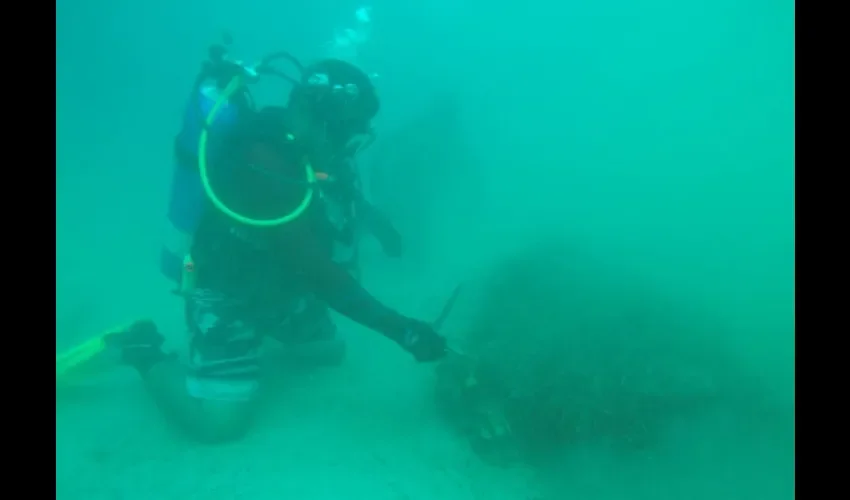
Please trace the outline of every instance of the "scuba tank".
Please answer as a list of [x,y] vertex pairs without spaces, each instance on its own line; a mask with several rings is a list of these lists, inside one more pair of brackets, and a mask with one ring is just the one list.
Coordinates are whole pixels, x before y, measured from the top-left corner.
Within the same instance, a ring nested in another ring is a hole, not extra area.
[[[183,281],[183,276],[190,264],[187,260],[193,237],[207,206],[206,196],[199,169],[199,148],[200,138],[212,109],[222,96],[218,76],[212,70],[213,66],[207,65],[199,76],[190,96],[184,115],[182,128],[176,138],[170,197],[168,203],[166,236],[161,249],[160,270],[170,280],[179,284]],[[233,99],[225,101],[214,118],[208,133],[214,137],[222,137],[232,130],[238,122],[240,114],[246,112]],[[208,161],[217,162],[216,148],[208,150]]]
[[[300,217],[311,203],[317,178],[309,162],[304,163],[304,178],[300,182],[304,186],[304,194],[299,205],[290,211],[277,217],[265,219],[251,218],[235,211],[218,197],[211,184],[208,164],[221,164],[223,137],[233,131],[245,114],[254,112],[254,104],[246,84],[256,82],[261,74],[280,77],[298,87],[305,78],[298,79],[290,77],[271,66],[272,62],[282,59],[292,62],[303,76],[304,69],[298,61],[286,52],[279,52],[269,55],[255,68],[245,66],[240,62],[227,59],[225,47],[215,44],[209,50],[210,57],[197,77],[184,115],[183,126],[175,141],[175,158],[167,217],[166,237],[161,249],[160,270],[169,279],[178,284],[180,293],[186,293],[192,289],[197,273],[190,252],[195,233],[209,204],[237,223],[255,227],[271,227],[286,224]],[[231,173],[225,170],[221,181],[227,184]]]

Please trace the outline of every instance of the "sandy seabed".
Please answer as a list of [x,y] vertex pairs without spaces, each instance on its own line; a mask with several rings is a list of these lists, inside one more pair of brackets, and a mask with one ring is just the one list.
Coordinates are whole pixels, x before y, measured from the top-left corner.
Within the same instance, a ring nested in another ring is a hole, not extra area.
[[226,445],[206,446],[191,442],[166,425],[133,372],[118,372],[80,388],[57,404],[56,435],[56,499],[233,499],[240,498],[355,499],[533,499],[529,473],[520,469],[499,469],[483,464],[435,413],[430,381],[433,371],[399,358],[395,377],[389,375],[392,369],[375,370],[363,365],[365,346],[352,347],[348,363],[342,367],[291,373],[279,385],[280,395],[266,405],[252,432],[243,440]]
[[[733,439],[684,440],[685,444],[671,450],[667,460],[625,463],[591,453],[575,455],[564,479],[570,488],[553,490],[547,479],[524,467],[503,468],[486,465],[435,411],[433,366],[420,365],[391,342],[341,317],[337,323],[350,348],[346,362],[337,368],[283,369],[271,375],[265,404],[253,429],[243,440],[213,447],[189,441],[164,421],[133,370],[106,362],[106,369],[57,394],[56,427],[56,496],[57,500],[284,499],[454,500],[458,499],[511,500],[627,498],[633,500],[740,498],[793,499],[793,452],[777,447],[766,438],[746,448]],[[435,317],[456,282],[440,282],[433,273],[414,281],[415,273],[399,271],[368,284],[373,291],[403,312],[423,318]],[[183,344],[178,300],[161,292],[139,309],[164,312],[157,320],[173,348]],[[463,330],[463,299],[445,329],[448,337]],[[401,289],[396,276],[407,276]]]
[[[338,324],[349,345],[347,361],[340,367],[292,370],[273,374],[265,404],[252,431],[241,441],[218,446],[200,445],[187,439],[166,423],[142,386],[137,374],[127,367],[113,367],[57,395],[56,426],[56,498],[60,500],[175,499],[360,499],[381,500],[453,499],[521,500],[538,498],[532,472],[521,468],[505,469],[484,464],[436,413],[433,391],[434,367],[418,364],[391,342],[342,318]],[[179,322],[170,321],[164,331],[179,328]]]

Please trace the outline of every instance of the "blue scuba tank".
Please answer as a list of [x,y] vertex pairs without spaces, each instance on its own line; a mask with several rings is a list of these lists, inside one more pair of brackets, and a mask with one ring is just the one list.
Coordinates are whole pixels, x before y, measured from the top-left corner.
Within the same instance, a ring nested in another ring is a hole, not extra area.
[[[219,98],[219,91],[214,85],[203,86],[193,94],[184,114],[183,127],[176,139],[171,191],[167,215],[168,222],[161,251],[160,266],[161,272],[168,278],[180,285],[186,265],[192,265],[187,259],[195,232],[207,207],[206,196],[198,168],[198,152],[200,136],[207,117]],[[215,162],[217,157],[215,144],[222,135],[233,129],[239,117],[239,109],[232,103],[225,103],[219,111],[209,133],[210,145],[207,152],[207,160],[211,163]]]

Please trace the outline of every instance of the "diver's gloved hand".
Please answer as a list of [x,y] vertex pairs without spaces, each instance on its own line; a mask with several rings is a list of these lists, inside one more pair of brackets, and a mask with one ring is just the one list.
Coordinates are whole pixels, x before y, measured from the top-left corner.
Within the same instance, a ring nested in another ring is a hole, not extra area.
[[403,334],[398,340],[399,343],[404,349],[412,354],[418,362],[431,362],[436,361],[444,357],[447,353],[447,348],[446,339],[437,333],[432,326],[424,322],[412,319],[408,321]]

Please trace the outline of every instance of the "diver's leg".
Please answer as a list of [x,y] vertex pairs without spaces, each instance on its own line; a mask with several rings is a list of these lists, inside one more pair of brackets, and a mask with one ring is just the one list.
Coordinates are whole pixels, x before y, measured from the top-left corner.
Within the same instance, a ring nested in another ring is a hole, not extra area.
[[190,436],[200,441],[210,443],[221,442],[238,438],[248,430],[253,412],[251,400],[237,401],[202,399],[192,394],[190,386],[193,375],[191,369],[175,360],[156,364],[143,377],[147,388],[166,417]]
[[239,438],[249,429],[254,412],[254,399],[237,400],[217,399],[204,399],[192,393],[193,374],[191,369],[176,361],[158,363],[143,376],[147,388],[166,417],[190,436],[199,441],[210,443],[222,442]]
[[[219,442],[237,438],[247,431],[254,413],[259,372],[257,354],[258,343],[252,331],[245,328],[241,322],[221,320],[214,301],[193,299],[187,302],[187,315],[193,336],[192,361],[188,367],[161,351],[162,337],[151,322],[138,323],[122,334],[120,341],[124,360],[139,371],[147,388],[166,417],[194,438],[206,442]],[[246,342],[248,336],[252,341]]]
[[187,390],[188,369],[173,355],[167,355],[160,349],[164,339],[152,322],[137,322],[125,331],[111,335],[106,339],[107,343],[120,349],[123,361],[136,369],[141,376],[148,391],[167,418],[198,439],[207,440],[211,438],[201,425],[206,419],[202,401],[190,396]]

